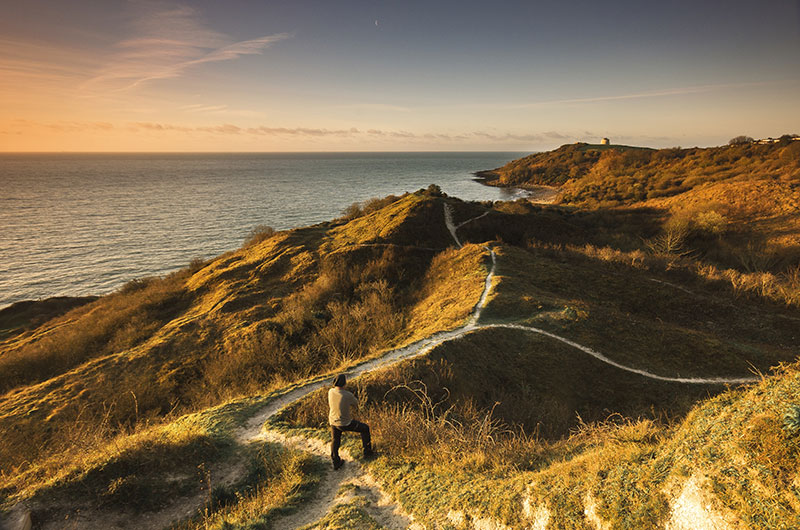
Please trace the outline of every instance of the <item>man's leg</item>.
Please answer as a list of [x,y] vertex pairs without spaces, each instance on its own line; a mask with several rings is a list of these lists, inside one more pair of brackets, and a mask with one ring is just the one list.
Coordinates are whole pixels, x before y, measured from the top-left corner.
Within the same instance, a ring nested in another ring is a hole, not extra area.
[[334,426],[331,426],[332,441],[331,444],[331,457],[334,469],[338,469],[342,465],[342,461],[339,455],[339,446],[340,448],[342,430]]
[[342,428],[342,430],[357,432],[361,434],[362,445],[364,456],[371,456],[373,452],[371,444],[371,437],[370,430],[367,424],[353,420],[350,424]]

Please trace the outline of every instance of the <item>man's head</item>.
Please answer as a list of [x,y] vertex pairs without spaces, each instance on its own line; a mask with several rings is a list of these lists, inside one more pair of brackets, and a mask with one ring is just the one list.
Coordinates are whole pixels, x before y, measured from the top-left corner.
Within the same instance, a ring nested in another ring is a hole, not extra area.
[[333,384],[336,387],[344,387],[346,384],[346,378],[345,374],[340,374],[335,377]]

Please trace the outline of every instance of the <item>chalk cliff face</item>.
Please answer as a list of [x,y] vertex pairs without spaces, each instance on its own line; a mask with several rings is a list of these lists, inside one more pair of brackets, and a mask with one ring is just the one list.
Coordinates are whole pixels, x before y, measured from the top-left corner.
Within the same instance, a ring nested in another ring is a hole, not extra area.
[[[325,383],[334,372],[352,370],[351,387],[361,399],[360,418],[371,425],[380,457],[351,473],[368,473],[348,500],[331,504],[328,520],[350,529],[357,517],[380,517],[369,505],[381,487],[419,527],[510,528],[790,528],[798,521],[797,483],[800,370],[796,364],[800,297],[797,254],[793,254],[797,205],[744,210],[737,205],[751,180],[732,178],[684,187],[691,208],[682,210],[666,195],[632,207],[533,205],[528,202],[468,203],[429,190],[374,201],[338,220],[284,232],[267,232],[244,247],[165,277],[133,281],[115,294],[74,304],[24,305],[3,314],[0,348],[0,500],[5,508],[23,502],[38,521],[53,525],[81,512],[86,521],[112,520],[122,528],[140,512],[157,528],[189,514],[210,528],[232,513],[247,523],[268,521],[290,503],[302,506],[324,474],[310,454],[325,456],[325,445],[296,440],[326,436]],[[623,154],[567,146],[587,159],[576,164],[574,182],[591,178]],[[792,158],[772,184],[797,192]],[[630,150],[652,161],[658,152]],[[215,483],[227,488],[210,502]],[[723,185],[737,193],[711,193]],[[258,434],[264,420],[271,434]]]

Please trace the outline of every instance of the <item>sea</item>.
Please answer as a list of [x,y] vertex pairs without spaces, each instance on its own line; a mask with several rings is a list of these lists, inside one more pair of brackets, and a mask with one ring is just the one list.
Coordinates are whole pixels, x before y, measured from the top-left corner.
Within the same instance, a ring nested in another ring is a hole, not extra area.
[[267,225],[279,230],[309,225],[339,217],[349,205],[375,197],[412,192],[436,183],[446,194],[468,200],[510,200],[526,195],[524,191],[487,187],[473,180],[474,171],[495,168],[528,153],[509,152],[387,153],[149,154],[0,154],[0,309],[22,300],[36,300],[56,296],[103,295],[133,279],[162,275],[186,266],[195,258],[207,259],[239,247],[257,225]]

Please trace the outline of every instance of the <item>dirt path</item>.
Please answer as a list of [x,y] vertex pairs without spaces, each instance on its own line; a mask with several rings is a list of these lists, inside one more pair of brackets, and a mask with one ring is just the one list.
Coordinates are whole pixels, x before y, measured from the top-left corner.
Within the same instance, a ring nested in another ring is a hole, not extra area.
[[543,335],[571,346],[607,364],[622,370],[640,375],[647,378],[661,381],[682,383],[689,384],[740,384],[756,382],[761,378],[754,377],[732,378],[688,378],[664,376],[652,373],[648,371],[627,366],[617,362],[590,348],[555,334],[535,327],[510,324],[489,324],[478,326],[483,329],[490,328],[498,328],[515,329]]
[[444,214],[445,224],[447,228],[455,242],[458,248],[460,248],[463,246],[458,238],[456,231],[457,231],[457,227],[454,223],[453,218],[452,208],[450,204],[445,203],[444,208]]
[[[489,247],[492,264],[485,281],[483,292],[467,324],[452,331],[441,332],[400,349],[390,351],[381,357],[361,364],[347,372],[349,378],[391,365],[399,361],[423,355],[442,343],[458,339],[469,333],[482,329],[499,328],[514,329],[540,334],[574,347],[611,366],[655,380],[694,384],[737,384],[755,382],[758,378],[687,378],[663,376],[621,364],[590,348],[550,332],[534,327],[509,324],[495,324],[483,325],[477,324],[490,293],[496,267],[496,254]],[[324,386],[325,382],[317,382],[294,390],[270,403],[262,412],[251,420],[241,436],[242,441],[264,439],[299,448],[326,457],[327,445],[317,440],[310,440],[300,437],[288,438],[274,431],[259,432],[260,426],[283,407]],[[350,459],[350,469],[334,478],[326,477],[325,485],[312,502],[295,514],[284,519],[278,527],[283,528],[300,528],[319,520],[337,503],[337,492],[342,484],[350,483],[356,475],[366,477],[377,486],[374,480]],[[462,246],[456,232],[458,227],[454,224],[449,205],[445,205],[444,217],[446,225],[457,245]],[[399,527],[380,523],[390,528],[407,528],[411,520],[396,505],[391,511],[404,526]],[[461,226],[476,219],[474,218],[457,225]],[[379,494],[385,497],[385,493],[374,491]]]
[[[399,349],[389,351],[380,357],[363,362],[347,371],[348,378],[353,378],[364,373],[386,367],[400,361],[424,355],[436,346],[482,329],[500,328],[520,330],[545,336],[573,347],[611,366],[655,380],[692,384],[739,384],[759,381],[756,377],[740,378],[687,378],[664,376],[621,364],[590,348],[553,333],[535,327],[510,324],[479,324],[479,319],[490,294],[497,263],[495,252],[487,247],[492,261],[481,296],[466,324],[454,330],[440,332]],[[341,471],[331,472],[324,478],[313,499],[294,514],[281,518],[273,527],[283,529],[301,528],[320,520],[332,508],[347,499],[339,495],[342,484],[356,484],[375,502],[370,504],[371,514],[379,524],[392,529],[402,529],[416,526],[413,521],[380,487],[377,482],[351,457]],[[286,406],[325,386],[328,381],[317,381],[296,388],[272,400],[234,434],[238,442],[244,444],[267,440],[304,450],[325,458],[328,453],[327,445],[320,441],[301,437],[288,437],[275,431],[262,430],[266,421]],[[127,523],[109,513],[98,513],[82,518],[77,528],[162,528],[174,520],[194,513],[203,504],[196,497],[175,504],[162,511]],[[217,483],[232,483],[243,474],[245,467],[234,465],[216,471]],[[454,223],[450,206],[445,204],[444,212],[445,223],[458,248],[462,246],[456,232],[458,228]],[[463,222],[460,226],[484,216],[485,214]]]
[[[342,449],[341,454],[346,462],[343,468],[336,471],[329,470],[312,498],[300,511],[274,520],[272,526],[277,529],[294,529],[306,527],[320,520],[337,505],[348,501],[351,496],[342,493],[342,488],[349,485],[357,487],[359,494],[368,500],[368,514],[381,525],[392,530],[403,530],[413,527],[413,518],[404,513],[401,509],[370,475],[352,457],[346,449]],[[266,430],[259,435],[257,439],[281,444],[288,447],[308,452],[327,460],[329,459],[329,445],[321,440],[295,436],[290,437],[276,431]]]

